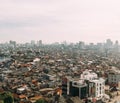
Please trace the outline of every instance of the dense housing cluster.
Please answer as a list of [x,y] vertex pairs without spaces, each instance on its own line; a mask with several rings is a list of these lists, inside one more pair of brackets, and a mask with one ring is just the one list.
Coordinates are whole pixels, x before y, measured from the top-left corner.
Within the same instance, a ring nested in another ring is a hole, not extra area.
[[[109,39],[104,43],[99,43],[95,44],[91,43],[87,45],[83,42],[66,44],[66,42],[62,43],[47,44],[43,44],[41,40],[36,43],[32,40],[31,43],[19,44],[14,41],[10,41],[9,43],[0,44],[0,95],[10,92],[15,103],[36,103],[39,101],[43,101],[46,103],[103,103],[108,103],[106,102],[114,103],[119,96],[120,82],[120,47],[118,41],[114,43]],[[0,98],[0,102],[3,102],[4,100]]]

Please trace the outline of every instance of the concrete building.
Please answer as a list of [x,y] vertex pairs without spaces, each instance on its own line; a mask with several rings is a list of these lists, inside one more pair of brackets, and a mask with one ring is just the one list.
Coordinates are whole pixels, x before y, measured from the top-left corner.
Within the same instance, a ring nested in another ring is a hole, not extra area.
[[38,40],[40,41],[37,41],[37,45],[40,47],[42,44],[42,40]]
[[108,76],[108,83],[111,85],[115,84],[113,85],[118,85],[118,84],[120,81],[120,70],[119,70],[115,68],[111,68],[113,69],[109,71]]
[[90,70],[86,70],[81,74],[81,78],[79,79],[87,80],[89,95],[87,96],[92,97],[96,97],[94,98],[99,99],[103,97],[105,93],[105,87],[104,89],[105,85],[105,80],[102,78],[98,78],[98,75],[92,71]]
[[76,80],[72,78],[63,78],[62,81],[62,91],[63,95],[69,95],[74,97],[77,96],[81,99],[84,99],[88,96],[87,85],[84,80],[79,80],[81,79],[77,80]]
[[89,97],[95,97],[96,99],[100,99],[104,96],[105,92],[105,80],[101,78],[97,78],[99,79],[90,80],[88,84],[89,92]]
[[87,97],[94,98],[98,100],[103,98],[103,97],[105,93],[105,80],[102,78],[98,78],[97,74],[90,70],[88,70],[84,71],[81,75],[81,78],[76,79],[74,78],[63,78],[62,81],[62,87],[63,95],[77,96],[81,98],[81,99],[85,99]]
[[91,70],[87,70],[83,71],[83,72],[80,77],[81,79],[86,80],[95,80],[93,79],[98,78],[97,74],[95,73]]

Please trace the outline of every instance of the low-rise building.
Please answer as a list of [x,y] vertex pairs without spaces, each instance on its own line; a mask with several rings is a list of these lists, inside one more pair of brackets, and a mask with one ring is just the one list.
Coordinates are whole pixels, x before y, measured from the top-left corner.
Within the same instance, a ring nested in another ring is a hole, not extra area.
[[117,85],[118,85],[118,84],[120,81],[120,70],[116,69],[113,69],[109,71],[108,76],[108,81],[109,85],[114,85],[112,84]]

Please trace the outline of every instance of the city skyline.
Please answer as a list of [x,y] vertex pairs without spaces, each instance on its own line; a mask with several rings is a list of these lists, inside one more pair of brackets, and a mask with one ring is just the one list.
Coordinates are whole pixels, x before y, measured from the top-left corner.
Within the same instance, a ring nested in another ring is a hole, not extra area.
[[35,0],[37,1],[29,0],[15,0],[1,0],[0,7],[0,43],[2,42],[6,42],[10,40],[13,40],[22,43],[29,42],[32,40],[36,40],[34,41],[42,40],[44,44],[45,43],[63,42],[64,41],[76,43],[76,42],[83,41],[88,43],[92,42],[94,43],[101,42],[105,42],[107,38],[113,41],[117,40],[120,41],[120,32],[119,27],[120,29],[120,9],[119,5],[120,1],[118,0],[106,0],[102,0],[98,1],[94,0],[74,0],[76,1],[70,0],[62,0],[58,1],[54,0]]

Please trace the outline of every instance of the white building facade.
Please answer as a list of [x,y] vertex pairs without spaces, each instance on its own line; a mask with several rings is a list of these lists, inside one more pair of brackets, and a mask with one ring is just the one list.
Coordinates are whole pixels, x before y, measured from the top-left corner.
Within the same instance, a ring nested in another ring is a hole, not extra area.
[[80,79],[87,80],[95,80],[93,79],[98,78],[97,74],[90,70],[86,70],[84,71],[83,71],[82,75],[81,73]]
[[90,70],[86,70],[81,74],[80,79],[81,79],[89,81],[88,83],[89,87],[89,96],[95,97],[96,99],[100,99],[104,96],[105,92],[105,80],[102,78],[98,78],[98,75],[92,71]]
[[98,99],[103,97],[105,93],[105,80],[101,78],[99,78],[97,79],[89,81],[92,82],[95,84],[95,97]]

